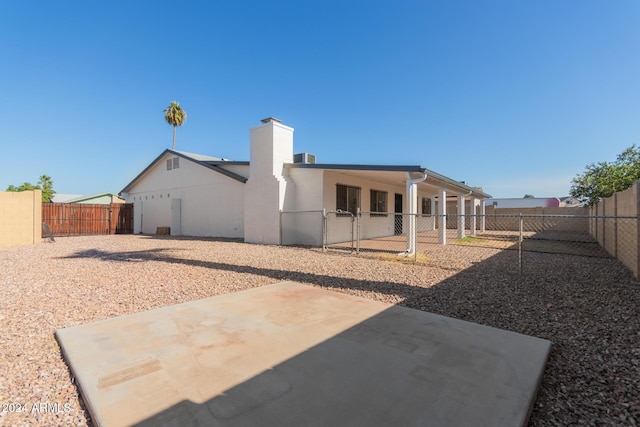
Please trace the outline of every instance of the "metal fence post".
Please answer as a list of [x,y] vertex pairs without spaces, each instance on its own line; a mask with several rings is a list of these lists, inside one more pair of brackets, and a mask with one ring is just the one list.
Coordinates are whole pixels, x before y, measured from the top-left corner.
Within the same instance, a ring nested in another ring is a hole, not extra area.
[[349,212],[351,216],[351,253],[355,252],[354,251],[354,228],[355,222],[353,213]]
[[279,212],[279,245],[282,246],[283,235],[282,230],[282,220],[283,212],[281,209]]
[[322,248],[323,252],[326,252],[327,238],[327,214],[325,209],[324,208],[322,212],[323,216],[323,225]]
[[520,212],[519,217],[519,233],[518,254],[518,258],[519,274],[522,275],[522,252],[523,230],[523,216]]
[[360,224],[361,212],[359,207],[357,208],[356,223],[356,254],[359,254],[360,244]]
[[619,244],[618,227],[618,218],[617,220],[618,212],[618,193],[614,193],[613,195],[614,207],[614,220],[614,229],[613,233],[615,238],[614,255],[617,259],[618,257],[618,248]]
[[417,238],[418,234],[417,229],[418,231],[418,215],[416,214],[412,214],[414,217],[413,222],[414,220],[414,225],[413,230],[414,234],[413,238],[414,246],[414,264],[416,264],[418,260],[418,242]]

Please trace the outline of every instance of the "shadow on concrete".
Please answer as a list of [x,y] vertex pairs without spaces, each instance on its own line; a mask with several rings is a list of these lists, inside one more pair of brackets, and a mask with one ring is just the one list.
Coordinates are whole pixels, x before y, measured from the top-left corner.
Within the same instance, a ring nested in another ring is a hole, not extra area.
[[146,419],[135,426],[190,426],[207,425],[224,427],[373,426],[461,426],[474,425],[497,426],[521,426],[526,424],[549,351],[549,342],[401,307],[393,306],[322,342],[270,367],[200,404],[185,400]]

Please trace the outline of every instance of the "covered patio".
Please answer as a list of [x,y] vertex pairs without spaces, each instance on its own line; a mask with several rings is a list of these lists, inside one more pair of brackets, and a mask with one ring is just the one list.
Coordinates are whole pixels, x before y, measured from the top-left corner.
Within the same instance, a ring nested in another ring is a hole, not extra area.
[[[326,228],[323,243],[330,244],[346,241],[345,236],[354,235],[354,230],[348,230],[355,216],[364,219],[365,226],[358,230],[360,238],[364,240],[393,237],[396,241],[401,234],[405,238],[403,251],[412,255],[416,250],[415,232],[436,231],[437,243],[443,245],[453,237],[459,239],[485,230],[484,216],[485,212],[484,199],[492,197],[480,188],[472,187],[420,166],[332,164],[291,164],[286,166],[295,169],[321,169],[324,175],[324,185],[323,204],[326,220]],[[354,194],[350,195],[344,209],[340,209],[337,195],[330,192],[332,185],[354,183]],[[455,234],[447,233],[447,227],[437,224],[445,224],[448,211],[453,209],[457,220]],[[385,191],[377,191],[376,188],[385,188]],[[469,221],[464,217],[469,214]],[[368,188],[371,194],[365,193]]]

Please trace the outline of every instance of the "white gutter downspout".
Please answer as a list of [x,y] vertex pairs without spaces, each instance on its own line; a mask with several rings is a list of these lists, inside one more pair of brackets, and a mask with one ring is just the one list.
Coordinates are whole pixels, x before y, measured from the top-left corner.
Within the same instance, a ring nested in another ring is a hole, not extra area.
[[409,221],[407,233],[407,242],[406,255],[412,255],[416,253],[416,219],[418,212],[418,200],[417,183],[425,181],[427,178],[427,173],[423,172],[421,177],[412,180],[410,174],[408,174],[408,179],[406,183],[407,205],[409,217]]

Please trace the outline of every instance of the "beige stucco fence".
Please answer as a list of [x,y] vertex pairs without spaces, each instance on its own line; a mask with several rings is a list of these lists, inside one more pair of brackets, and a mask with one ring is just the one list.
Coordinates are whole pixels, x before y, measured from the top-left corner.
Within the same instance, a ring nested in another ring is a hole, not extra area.
[[636,181],[633,186],[623,191],[614,194],[610,197],[603,199],[597,204],[590,208],[590,214],[594,217],[590,219],[589,232],[609,254],[615,257],[632,271],[637,279],[640,275],[640,231],[638,214],[640,213],[640,181]]
[[33,190],[35,191],[13,192],[0,192],[0,247],[6,247],[39,244],[42,238],[42,200],[41,190]]
[[[533,208],[497,208],[493,206],[486,206],[486,230],[512,230],[517,231],[519,228],[519,220],[518,215],[524,215],[528,217],[524,225],[524,231],[531,231],[550,230],[583,233],[588,233],[588,219],[585,217],[590,214],[585,208],[579,207],[567,207],[545,208],[541,207]],[[568,216],[574,216],[573,218],[563,219]]]

